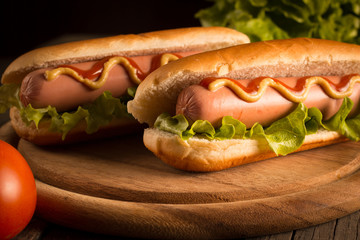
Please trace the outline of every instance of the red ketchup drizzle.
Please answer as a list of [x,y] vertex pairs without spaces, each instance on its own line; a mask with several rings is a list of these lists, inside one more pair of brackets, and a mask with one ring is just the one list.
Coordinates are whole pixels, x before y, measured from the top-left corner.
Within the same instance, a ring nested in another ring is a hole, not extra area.
[[[251,94],[256,94],[258,91],[260,84],[262,80],[270,77],[259,77],[251,80],[248,86],[244,86],[241,82],[241,80],[236,80],[228,78],[209,77],[204,79],[200,82],[200,85],[206,88],[208,88],[209,84],[219,79],[226,79],[231,81],[234,83],[246,92],[246,93]],[[288,89],[296,93],[300,94],[305,91],[305,85],[306,79],[311,78],[309,77],[303,77],[298,79],[296,84],[295,87],[291,87],[287,85],[283,82],[275,78],[270,78],[272,79],[276,82],[279,83]],[[353,76],[357,76],[359,74],[350,74],[352,75],[347,75],[341,78],[340,82],[336,84],[331,81],[325,77],[321,77],[324,79],[330,84],[332,88],[339,92],[340,92],[349,85],[350,80]]]
[[[110,56],[104,58],[99,61],[96,62],[91,68],[87,70],[83,70],[71,65],[62,65],[59,67],[64,67],[69,68],[75,71],[81,76],[88,79],[93,80],[99,77],[102,73],[104,66],[104,65],[109,59],[113,57],[114,56]],[[141,70],[137,63],[132,59],[127,57],[125,57],[136,70],[137,77],[142,81],[146,78],[145,77],[153,71],[160,67],[160,65],[162,54],[161,54],[154,56],[151,61],[151,66],[149,72],[145,73]],[[180,58],[182,57],[178,55],[177,55],[176,56]]]
[[96,78],[100,76],[102,72],[104,65],[104,63],[108,61],[111,57],[107,57],[97,62],[93,65],[91,69],[87,70],[83,70],[71,65],[62,65],[58,67],[69,68],[73,70],[78,73],[78,74],[84,78],[90,79],[91,80]]
[[[161,67],[161,60],[162,54],[161,54],[154,56],[152,60],[150,70],[148,74],[152,72],[158,68]],[[174,55],[180,59],[181,58],[183,57],[178,54],[171,53],[173,54],[171,55]]]

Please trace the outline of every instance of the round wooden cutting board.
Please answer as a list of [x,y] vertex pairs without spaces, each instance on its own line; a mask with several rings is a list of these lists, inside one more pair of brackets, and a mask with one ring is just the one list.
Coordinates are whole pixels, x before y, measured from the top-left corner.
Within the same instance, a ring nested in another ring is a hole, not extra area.
[[[88,231],[138,238],[179,239],[235,238],[276,233],[301,228],[326,222],[349,214],[360,209],[360,143],[348,142],[258,162],[222,171],[209,173],[194,173],[177,170],[164,164],[143,146],[141,135],[133,135],[86,143],[51,147],[40,147],[23,140],[19,141],[18,148],[28,162],[37,180],[38,199],[37,214],[48,220],[70,227]],[[6,124],[1,130],[12,128]]]

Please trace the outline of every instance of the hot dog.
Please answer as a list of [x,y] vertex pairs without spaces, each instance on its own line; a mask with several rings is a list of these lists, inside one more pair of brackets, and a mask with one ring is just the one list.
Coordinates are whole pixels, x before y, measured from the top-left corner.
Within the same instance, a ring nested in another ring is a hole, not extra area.
[[[56,81],[49,80],[49,75],[55,73],[59,68],[52,69],[52,68],[39,69],[28,74],[24,79],[21,85],[19,96],[22,103],[26,106],[30,104],[35,108],[43,108],[49,105],[54,107],[59,111],[65,111],[70,110],[87,103],[92,102],[104,92],[107,91],[111,92],[112,96],[118,97],[126,94],[127,89],[131,87],[136,87],[143,78],[150,72],[161,65],[159,56],[170,56],[174,59],[181,58],[193,54],[201,52],[199,51],[188,51],[190,52],[170,53],[163,55],[153,55],[139,56],[128,58],[132,63],[134,68],[139,74],[140,78],[136,79],[129,76],[128,71],[120,64],[114,65],[108,73],[106,80],[102,86],[98,87],[93,87],[74,79],[71,75],[61,73],[56,76]],[[76,72],[81,72],[85,70],[88,72],[98,72],[100,69],[95,69],[97,65],[102,68],[107,59],[105,57],[104,61],[93,61],[68,65],[61,65],[61,68],[65,68],[76,69]],[[166,62],[171,61],[167,58]],[[98,82],[90,82],[93,83],[100,83]]]
[[[151,73],[140,86],[134,99],[128,103],[128,110],[138,121],[149,125],[144,134],[144,145],[166,163],[178,169],[201,172],[222,170],[231,167],[327,145],[351,139],[356,141],[360,140],[360,46],[327,40],[299,38],[294,39],[266,41],[246,44],[189,56],[167,65]],[[145,111],[152,106],[153,110]],[[162,88],[162,92],[155,91]]]
[[[191,122],[200,119],[209,121],[215,127],[220,127],[222,116],[231,116],[245,124],[247,128],[251,128],[256,122],[260,123],[264,127],[268,126],[273,122],[287,115],[297,107],[296,102],[290,101],[279,92],[273,88],[267,89],[260,99],[250,104],[239,97],[229,87],[223,87],[215,91],[210,91],[207,86],[201,86],[200,84],[190,86],[182,91],[178,97],[176,108],[176,114],[182,114]],[[309,88],[309,92],[306,98],[303,102],[307,108],[316,107],[322,112],[324,120],[328,120],[339,111],[343,98],[333,98],[329,97],[320,85],[316,84]],[[354,85],[353,93],[349,97],[355,104],[349,117],[356,116],[354,115],[359,112],[354,109],[359,109],[358,100],[360,97],[360,84]],[[294,88],[298,82],[304,78],[296,77],[288,77],[286,78],[277,78],[282,82],[286,82],[290,88]],[[342,78],[339,76],[325,76],[321,78],[330,80],[334,84],[339,84]],[[238,81],[247,86],[252,80],[244,79]]]
[[195,27],[189,28],[167,30],[134,35],[123,35],[68,43],[36,49],[21,56],[11,63],[2,75],[2,92],[7,93],[2,98],[2,110],[11,107],[10,116],[12,124],[18,135],[34,143],[43,145],[67,143],[113,135],[123,134],[131,132],[142,127],[126,110],[126,102],[132,97],[134,89],[139,85],[148,74],[163,65],[186,56],[206,51],[249,42],[248,36],[230,29],[218,27]]

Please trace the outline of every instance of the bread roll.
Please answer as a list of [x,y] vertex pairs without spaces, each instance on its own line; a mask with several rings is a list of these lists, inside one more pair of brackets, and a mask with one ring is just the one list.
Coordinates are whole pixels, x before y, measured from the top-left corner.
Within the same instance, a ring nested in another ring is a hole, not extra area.
[[246,35],[232,29],[220,27],[195,27],[191,28],[183,28],[158,31],[140,34],[133,34],[112,36],[103,38],[92,39],[72,42],[51,46],[35,49],[22,55],[13,61],[6,69],[2,76],[1,83],[19,83],[28,73],[37,69],[53,67],[64,64],[69,64],[97,60],[101,59],[108,56],[134,56],[155,54],[159,54],[165,52],[171,52],[199,50],[206,51],[249,42],[249,38]]

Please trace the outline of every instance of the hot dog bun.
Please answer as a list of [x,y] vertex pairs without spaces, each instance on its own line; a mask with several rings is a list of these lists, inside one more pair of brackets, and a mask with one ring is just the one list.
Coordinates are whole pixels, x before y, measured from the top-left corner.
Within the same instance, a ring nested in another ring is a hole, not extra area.
[[[177,135],[173,134],[153,128],[149,128],[144,130],[144,145],[160,159],[167,164],[181,170],[200,172],[204,172],[217,171],[241,165],[266,159],[276,157],[276,154],[271,150],[266,142],[259,141],[251,139],[245,139],[239,140],[235,139],[223,140],[216,140],[210,141],[203,138],[193,137],[186,141],[182,141]],[[345,141],[346,139],[337,132],[324,130],[316,134],[307,135],[303,144],[297,151],[301,151]]]
[[[252,43],[199,54],[187,57],[163,67],[150,74],[139,88],[133,101],[128,102],[128,110],[139,122],[148,124],[151,128],[145,130],[144,143],[151,151],[166,163],[180,169],[192,171],[214,171],[276,156],[267,145],[257,140],[232,139],[228,140],[209,140],[202,138],[193,137],[188,140],[182,140],[176,135],[152,128],[157,117],[164,112],[174,116],[177,97],[182,90],[188,86],[199,83],[205,77],[227,77],[237,79],[252,79],[260,76],[279,77],[327,76],[360,73],[360,46],[327,40],[298,38],[300,39],[277,40]],[[307,135],[303,144],[297,151],[301,151],[338,142],[346,139],[337,132],[324,130],[312,135]]]
[[[25,54],[19,57],[9,65],[3,74],[1,80],[2,84],[21,84],[25,76],[34,71],[39,69],[57,67],[64,64],[69,64],[100,60],[109,56],[120,56],[129,57],[147,55],[153,55],[170,52],[197,51],[206,51],[249,42],[248,36],[231,29],[219,27],[193,27],[167,30],[138,34],[121,35],[109,37],[73,42],[36,49]],[[37,129],[33,124],[28,125],[22,122],[18,110],[12,109],[10,117],[14,128],[19,136],[38,144],[55,144],[72,142],[87,139],[97,138],[112,132],[113,136],[121,132],[129,132],[130,129],[141,129],[140,125],[136,120],[129,118],[125,120],[121,119],[113,120],[109,126],[101,127],[98,133],[89,135],[80,133],[84,132],[86,125],[81,123],[68,133],[65,140],[61,139],[62,134],[49,131],[50,123],[42,122]]]
[[158,31],[140,34],[134,34],[113,36],[102,38],[79,41],[72,42],[36,49],[26,53],[15,60],[8,66],[2,76],[1,83],[19,83],[30,72],[42,68],[54,67],[63,64],[68,64],[96,60],[109,56],[117,55],[124,56],[133,56],[162,53],[163,51],[172,52],[200,49],[204,51],[216,49],[239,44],[249,42],[249,38],[245,35],[232,29],[220,27],[194,27],[190,28],[183,28]]

